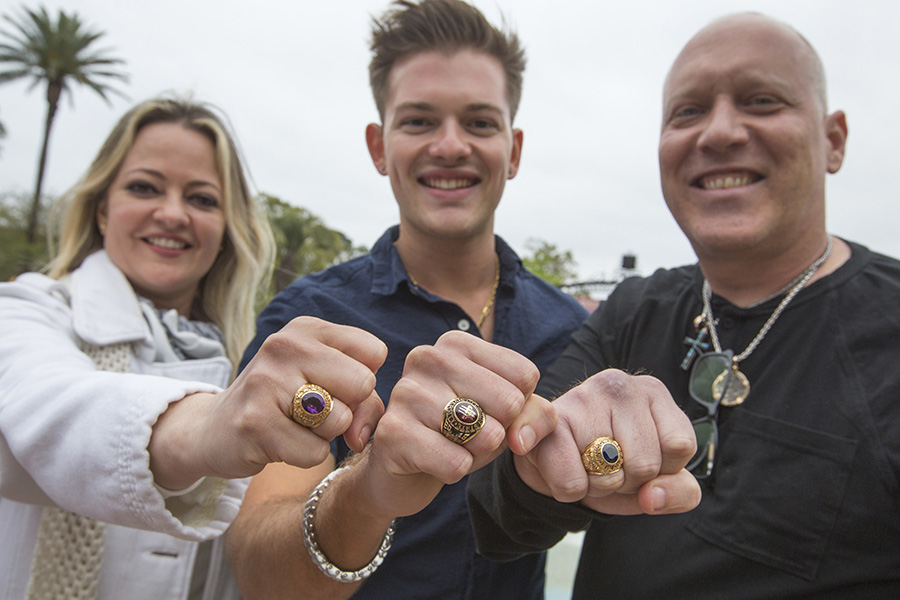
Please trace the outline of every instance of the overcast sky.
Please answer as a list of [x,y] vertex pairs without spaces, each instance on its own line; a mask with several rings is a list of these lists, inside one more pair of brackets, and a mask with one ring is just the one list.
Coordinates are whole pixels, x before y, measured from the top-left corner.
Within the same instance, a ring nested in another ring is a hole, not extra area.
[[[734,11],[757,10],[786,21],[800,30],[819,51],[827,70],[830,108],[845,109],[850,131],[845,165],[828,183],[829,230],[885,253],[900,257],[900,194],[895,188],[900,158],[900,3],[895,0],[719,0],[713,1],[475,0],[494,23],[504,15],[525,42],[528,59],[522,103],[515,124],[526,132],[520,174],[508,185],[497,215],[496,230],[522,255],[530,238],[545,240],[574,253],[581,279],[613,277],[624,253],[636,253],[640,272],[694,262],[692,251],[665,208],[659,187],[657,151],[663,77],[683,44],[710,19]],[[47,8],[75,11],[93,28],[107,32],[100,44],[126,60],[131,82],[120,86],[129,99],[114,98],[109,106],[88,88],[74,87],[73,104],[64,99],[53,129],[45,191],[59,195],[82,174],[117,118],[134,103],[166,91],[188,92],[225,110],[243,147],[256,188],[307,208],[360,245],[370,246],[398,217],[388,181],[372,167],[364,141],[365,124],[378,119],[367,83],[369,19],[389,5],[387,0],[216,0],[158,0],[143,2],[100,0],[45,1]],[[0,118],[7,130],[0,157],[0,192],[33,190],[45,105],[42,88],[29,90],[25,82],[0,85]],[[7,14],[19,3],[1,0],[0,12]]]

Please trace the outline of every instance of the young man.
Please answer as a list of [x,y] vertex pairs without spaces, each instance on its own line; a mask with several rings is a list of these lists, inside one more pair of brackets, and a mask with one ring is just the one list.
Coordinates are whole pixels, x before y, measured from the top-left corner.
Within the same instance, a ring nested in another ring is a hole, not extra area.
[[[389,404],[368,448],[314,492],[315,514],[303,529],[304,507],[313,489],[353,450],[363,448],[373,432],[354,430],[333,447],[334,455],[319,467],[305,471],[276,464],[254,479],[230,537],[231,557],[245,599],[290,597],[319,598],[514,598],[543,598],[544,560],[542,553],[501,564],[477,556],[465,501],[466,474],[500,454],[507,427],[528,415],[537,415],[537,425],[519,428],[510,446],[525,452],[555,424],[555,413],[546,402],[531,396],[539,371],[556,359],[586,315],[577,302],[527,272],[514,252],[493,232],[494,214],[506,184],[518,171],[524,134],[513,126],[525,60],[516,35],[496,30],[475,8],[458,0],[424,0],[419,3],[401,2],[374,23],[370,77],[382,124],[366,127],[366,140],[376,170],[389,178],[400,212],[400,226],[390,228],[367,255],[295,282],[273,300],[258,320],[258,336],[245,355],[251,358],[265,338],[298,315],[312,315],[369,331],[388,344],[388,358],[378,373],[376,392]],[[487,416],[483,430],[463,446],[442,435],[442,409],[455,397],[475,398]],[[410,353],[417,346],[436,343],[455,348],[452,361],[428,348]],[[387,543],[386,530],[397,517],[391,549],[375,571]],[[471,344],[477,336],[520,353],[483,343]]]
[[[847,131],[844,113],[827,111],[824,70],[810,44],[789,26],[758,14],[739,14],[715,21],[696,35],[676,58],[664,86],[664,108],[659,154],[662,185],[668,207],[695,250],[699,264],[624,282],[573,337],[573,344],[543,379],[539,391],[566,390],[575,378],[610,367],[648,371],[663,381],[694,423],[699,451],[689,464],[704,493],[700,507],[689,513],[659,517],[603,518],[581,506],[562,505],[541,493],[545,477],[563,477],[538,461],[505,456],[471,478],[470,497],[480,550],[488,556],[510,558],[551,546],[568,530],[589,526],[574,590],[574,598],[883,598],[895,596],[900,586],[900,341],[900,262],[827,234],[825,222],[825,178],[842,167]],[[562,423],[571,412],[570,391],[554,403]],[[616,512],[613,496],[590,505],[595,512]]]

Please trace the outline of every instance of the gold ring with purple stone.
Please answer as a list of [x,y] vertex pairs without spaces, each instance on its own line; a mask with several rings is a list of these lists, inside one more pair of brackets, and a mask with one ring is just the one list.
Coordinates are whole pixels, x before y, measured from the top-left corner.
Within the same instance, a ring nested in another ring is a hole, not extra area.
[[323,387],[308,383],[300,387],[294,395],[291,405],[291,416],[294,421],[309,428],[315,428],[322,424],[332,410],[333,400],[330,394]]
[[582,461],[587,473],[595,475],[606,475],[614,473],[620,470],[623,464],[623,454],[619,445],[613,438],[607,437],[598,437],[581,452]]
[[446,405],[443,411],[441,432],[444,436],[458,444],[462,445],[468,442],[480,432],[485,423],[485,414],[476,402],[467,398],[455,398]]

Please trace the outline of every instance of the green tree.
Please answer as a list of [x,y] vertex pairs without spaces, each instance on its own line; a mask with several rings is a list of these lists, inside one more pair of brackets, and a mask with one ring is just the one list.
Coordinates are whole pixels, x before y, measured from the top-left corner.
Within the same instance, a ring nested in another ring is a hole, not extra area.
[[531,238],[525,245],[531,254],[522,258],[523,264],[529,271],[553,285],[560,286],[572,280],[577,274],[575,270],[576,264],[571,251],[560,251],[555,244]]
[[[28,193],[5,192],[0,195],[0,281],[7,281],[24,272],[40,270],[49,259],[47,243],[43,236],[38,236],[34,242],[28,242],[25,235],[25,227],[31,198]],[[43,218],[38,221],[38,230],[43,232],[44,226]]]
[[342,233],[328,228],[319,218],[303,208],[292,205],[272,195],[261,194],[275,235],[277,251],[273,281],[274,293],[280,291],[301,275],[316,272],[365,252],[365,248],[354,247],[350,239]]
[[127,80],[127,76],[115,69],[125,61],[109,57],[104,50],[95,50],[91,47],[104,33],[88,30],[75,12],[68,14],[61,9],[55,21],[42,6],[36,11],[22,7],[23,14],[13,17],[4,14],[4,19],[14,27],[13,31],[0,30],[5,41],[0,42],[0,63],[7,63],[7,68],[0,72],[0,83],[26,78],[33,80],[29,89],[46,82],[47,111],[34,194],[26,231],[27,242],[34,242],[36,230],[50,134],[60,99],[65,92],[71,96],[71,82],[88,86],[108,102],[107,93],[115,90],[104,83],[104,79]]

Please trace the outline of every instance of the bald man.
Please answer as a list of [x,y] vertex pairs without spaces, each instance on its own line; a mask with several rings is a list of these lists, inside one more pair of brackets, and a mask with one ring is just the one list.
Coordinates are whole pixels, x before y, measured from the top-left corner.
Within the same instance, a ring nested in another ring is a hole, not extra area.
[[[847,133],[845,114],[827,109],[823,66],[811,45],[791,27],[756,13],[720,18],[697,33],[677,57],[665,82],[659,157],[662,187],[668,208],[694,248],[699,263],[624,282],[574,336],[573,343],[543,378],[537,392],[552,398],[586,375],[608,368],[649,372],[660,379],[692,420],[698,449],[687,467],[700,483],[703,498],[697,509],[680,515],[611,517],[580,504],[562,504],[540,492],[550,471],[538,461],[507,455],[469,480],[469,499],[480,552],[494,558],[508,558],[550,547],[569,530],[587,529],[573,598],[836,598],[889,598],[900,591],[900,338],[900,262],[829,234],[825,222],[825,178],[842,167]],[[567,409],[558,404],[561,421]]]

